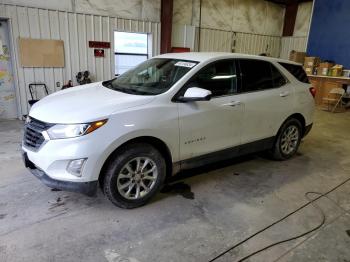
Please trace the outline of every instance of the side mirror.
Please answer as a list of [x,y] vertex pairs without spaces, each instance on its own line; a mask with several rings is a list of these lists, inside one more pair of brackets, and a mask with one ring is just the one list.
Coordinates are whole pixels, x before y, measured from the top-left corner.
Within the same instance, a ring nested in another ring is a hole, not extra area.
[[177,100],[181,102],[201,101],[208,101],[211,99],[212,93],[211,91],[204,89],[196,87],[190,87],[192,88],[188,88],[185,93],[184,96],[180,96]]

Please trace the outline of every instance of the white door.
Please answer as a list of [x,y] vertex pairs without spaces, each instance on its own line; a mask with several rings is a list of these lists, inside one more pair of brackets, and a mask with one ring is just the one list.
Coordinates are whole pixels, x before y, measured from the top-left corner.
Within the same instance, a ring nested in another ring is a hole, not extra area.
[[10,48],[9,33],[8,22],[0,19],[0,118],[4,118],[8,119],[17,117],[17,112],[15,90],[13,74],[12,66],[10,54]]
[[230,60],[223,60],[225,61],[216,62],[200,70],[184,87],[181,91],[183,94],[189,87],[200,87],[211,91],[213,95],[211,101],[203,101],[182,103],[178,103],[180,135],[180,158],[183,160],[230,148],[240,144],[240,126],[242,118],[243,108],[240,102],[241,96],[237,94],[237,80],[234,61]]
[[240,61],[241,76],[243,101],[244,105],[244,116],[242,124],[242,144],[256,141],[275,136],[282,123],[292,114],[293,102],[293,87],[274,65],[266,61],[246,59]]

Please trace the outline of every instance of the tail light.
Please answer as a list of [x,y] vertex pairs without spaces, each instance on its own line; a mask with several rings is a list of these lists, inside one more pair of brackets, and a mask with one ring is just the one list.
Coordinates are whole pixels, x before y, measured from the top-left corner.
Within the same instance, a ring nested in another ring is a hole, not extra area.
[[317,88],[311,87],[310,86],[309,90],[312,96],[315,98],[317,90],[315,89]]

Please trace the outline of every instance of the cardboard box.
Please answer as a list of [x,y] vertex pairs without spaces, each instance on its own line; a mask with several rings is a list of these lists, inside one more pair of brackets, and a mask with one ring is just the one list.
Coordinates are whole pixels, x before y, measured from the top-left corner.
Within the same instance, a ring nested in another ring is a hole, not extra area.
[[335,65],[332,63],[327,62],[324,62],[320,63],[318,68],[317,69],[317,75],[321,75],[325,76],[329,75],[330,69]]
[[314,69],[316,68],[312,67],[304,67],[304,69],[307,75],[313,75]]
[[305,57],[304,64],[304,66],[305,68],[316,67],[320,64],[320,58],[318,57]]
[[299,63],[304,64],[304,60],[306,56],[306,53],[304,52],[300,52],[293,50],[290,52],[289,59],[291,61],[293,61]]

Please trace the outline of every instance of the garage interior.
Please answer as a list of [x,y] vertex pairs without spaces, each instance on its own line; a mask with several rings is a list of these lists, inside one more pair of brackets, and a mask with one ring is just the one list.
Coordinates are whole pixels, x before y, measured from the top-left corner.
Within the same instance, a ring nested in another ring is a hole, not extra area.
[[[222,0],[60,0],[0,0],[0,261],[128,261],[132,262],[167,261],[350,261],[350,110],[350,58],[349,17],[350,3],[346,0]],[[33,177],[23,165],[20,146],[23,135],[24,120],[30,109],[32,100],[38,100],[63,88],[111,79],[150,58],[163,53],[188,51],[203,52],[232,52],[268,56],[290,60],[303,64],[311,85],[317,89],[314,125],[309,135],[303,140],[296,156],[286,162],[272,161],[262,153],[249,155],[183,172],[173,178],[151,202],[142,207],[129,210],[116,208],[100,192],[94,197],[50,189]],[[334,89],[345,90],[337,98],[337,103],[330,103],[327,99]],[[50,54],[41,60],[41,49],[45,49]]]

